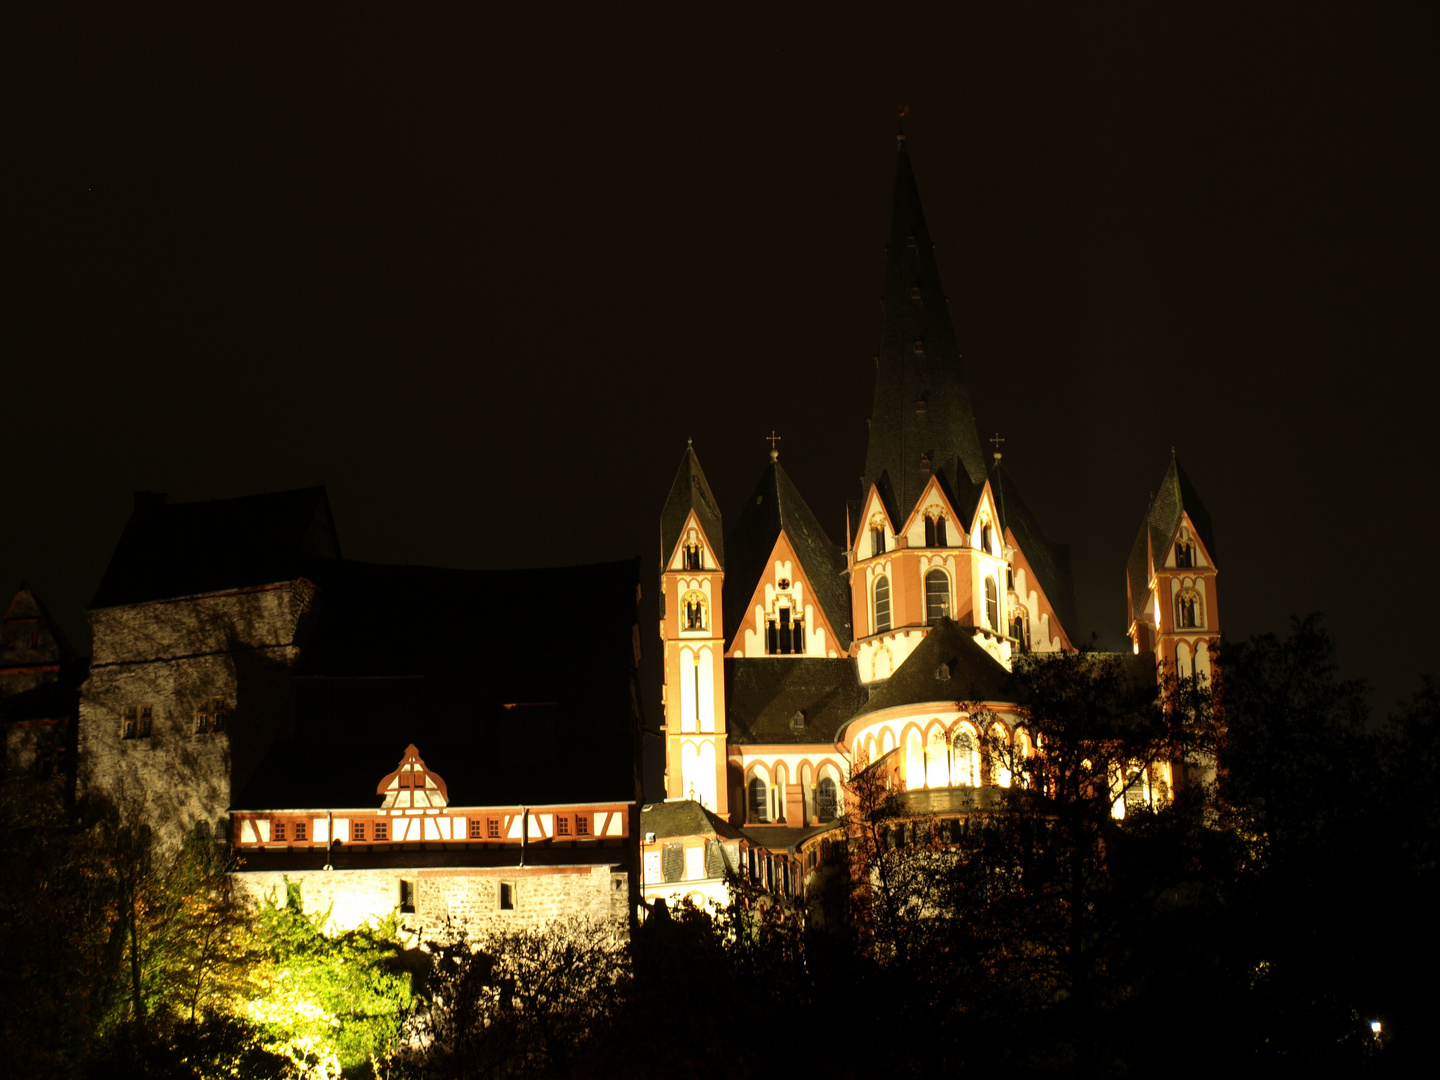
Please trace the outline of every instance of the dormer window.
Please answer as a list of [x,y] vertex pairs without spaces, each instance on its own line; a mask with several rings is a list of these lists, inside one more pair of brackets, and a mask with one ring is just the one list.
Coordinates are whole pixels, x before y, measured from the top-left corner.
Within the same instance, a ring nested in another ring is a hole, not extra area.
[[689,570],[702,570],[702,551],[701,546],[696,540],[684,544],[683,553],[684,569]]
[[939,512],[932,514],[927,514],[925,518],[925,541],[926,547],[944,547],[948,545],[947,534],[947,520],[944,514]]

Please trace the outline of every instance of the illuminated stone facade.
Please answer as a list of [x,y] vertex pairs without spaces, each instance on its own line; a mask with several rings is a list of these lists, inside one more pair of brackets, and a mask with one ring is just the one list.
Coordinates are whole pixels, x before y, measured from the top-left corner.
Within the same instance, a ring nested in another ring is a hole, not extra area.
[[[858,498],[845,508],[846,534],[833,543],[780,464],[773,446],[758,485],[727,532],[693,447],[688,446],[660,519],[667,803],[642,814],[642,829],[655,836],[645,887],[672,895],[715,891],[705,849],[723,843],[716,825],[682,838],[646,824],[676,818],[674,806],[689,801],[735,832],[732,843],[768,852],[795,873],[765,871],[767,886],[794,893],[845,806],[847,780],[866,768],[882,769],[898,788],[967,814],[987,804],[983,792],[1012,783],[1003,758],[1037,753],[1018,724],[1009,671],[1020,654],[1073,651],[1077,629],[1068,549],[1047,538],[997,452],[982,453],[957,345],[904,139],[900,139],[869,444]],[[1131,641],[1160,664],[1209,678],[1211,641],[1219,629],[1209,517],[1174,462],[1152,504],[1130,568]],[[1138,785],[1151,803],[1174,790],[1170,764],[1161,764]]]

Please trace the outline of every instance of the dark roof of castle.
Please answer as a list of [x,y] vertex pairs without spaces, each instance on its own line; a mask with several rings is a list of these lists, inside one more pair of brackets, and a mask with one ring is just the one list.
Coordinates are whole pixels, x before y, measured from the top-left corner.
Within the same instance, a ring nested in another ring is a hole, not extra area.
[[1010,673],[975,641],[973,631],[945,617],[937,623],[889,678],[872,689],[869,700],[855,712],[854,718],[897,706],[936,702],[1013,701],[1016,690]]
[[673,554],[690,511],[693,509],[720,566],[724,569],[724,553],[722,529],[722,516],[692,446],[688,444],[661,514],[661,548],[662,570]]
[[846,567],[845,552],[831,542],[783,468],[772,457],[725,543],[729,561],[725,583],[725,635],[728,648],[748,614],[746,605],[766,573],[768,561],[781,531],[785,533],[815,594],[815,599],[835,632],[837,651],[847,651],[851,640],[850,593],[842,574]]
[[1002,469],[998,460],[991,470],[991,484],[1002,527],[1010,530],[1019,548],[1024,554],[1067,635],[1074,640],[1078,631],[1075,596],[1071,568],[1069,546],[1051,541],[1038,523],[1010,474]]
[[[272,746],[235,804],[250,809],[365,807],[380,804],[374,789],[413,742],[430,768],[445,778],[453,805],[536,805],[638,799],[638,703],[635,681],[639,559],[546,569],[483,572],[312,559],[303,569],[320,590],[307,624],[298,633],[302,648],[294,679],[294,737]],[[570,643],[558,631],[571,624],[584,626],[583,639]]]
[[865,700],[865,692],[857,682],[854,662],[847,658],[834,659],[765,657],[725,659],[727,729],[732,744],[833,744],[838,730]]
[[712,834],[729,839],[741,838],[743,833],[693,800],[676,800],[645,805],[642,809],[640,829],[642,833],[654,833],[657,839],[672,837]]
[[134,509],[90,607],[94,609],[277,583],[299,578],[301,561],[310,556],[339,557],[340,551],[324,487],[312,488],[228,499],[172,504],[163,493],[136,492]]
[[883,302],[882,332],[862,489],[877,483],[898,528],[908,517],[934,472],[959,514],[970,516],[986,476],[986,465],[963,375],[960,356],[904,138],[899,143]]
[[1183,514],[1188,515],[1211,559],[1217,558],[1210,515],[1188,477],[1172,453],[1172,458],[1160,486],[1152,497],[1148,506],[1127,563],[1131,606],[1130,621],[1135,621],[1139,613],[1137,604],[1142,605],[1148,595],[1148,581],[1147,546],[1159,558],[1163,556]]

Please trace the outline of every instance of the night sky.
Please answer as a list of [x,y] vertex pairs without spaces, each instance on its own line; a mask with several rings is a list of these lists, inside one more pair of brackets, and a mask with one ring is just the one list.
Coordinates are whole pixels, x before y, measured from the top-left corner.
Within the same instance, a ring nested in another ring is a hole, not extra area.
[[[835,540],[864,462],[899,105],[983,437],[1000,432],[1007,465],[1048,532],[1072,545],[1083,636],[1123,644],[1125,557],[1173,447],[1213,514],[1224,632],[1284,631],[1292,613],[1325,612],[1347,674],[1370,679],[1381,712],[1435,668],[1437,489],[1433,471],[1437,310],[1437,32],[1429,6],[1335,5],[909,5],[774,11],[627,5],[189,7],[139,14],[127,4],[7,15],[0,31],[4,165],[0,586],[29,581],[83,646],[84,612],[140,488],[188,501],[326,483],[347,557],[468,567],[511,567],[643,557],[648,723],[659,724],[654,603],[659,511],[689,435],[730,523],[763,468],[773,427],[784,465]],[[583,617],[537,648],[584,642]]]

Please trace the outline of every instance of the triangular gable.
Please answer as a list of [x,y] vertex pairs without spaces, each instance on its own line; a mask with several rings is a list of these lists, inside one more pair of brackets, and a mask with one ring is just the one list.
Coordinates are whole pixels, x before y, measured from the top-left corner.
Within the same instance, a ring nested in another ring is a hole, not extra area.
[[683,525],[679,531],[673,550],[669,553],[666,563],[667,570],[677,571],[687,569],[684,557],[685,546],[691,542],[692,535],[701,544],[702,551],[701,563],[704,570],[715,571],[719,569],[719,561],[714,545],[708,537],[696,511],[692,509],[687,516]]
[[972,538],[970,546],[974,547],[974,541],[987,521],[992,527],[995,535],[1003,540],[1006,534],[1001,528],[999,516],[990,482],[987,480],[982,487],[971,523],[965,533]]
[[[1060,618],[1053,602],[1047,595],[1040,579],[1012,531],[1007,528],[1004,533],[1005,543],[1013,549],[1011,568],[1018,594],[1021,581],[1020,575],[1023,571],[1024,590],[1027,595],[1020,599],[1028,607],[1028,593],[1035,592],[1037,601],[1036,606],[1039,614],[1049,616],[1048,632],[1051,637],[1059,636],[1061,649],[1066,651],[1074,647],[1066,628]],[[1038,639],[1043,627],[1036,626],[1033,614],[1031,624],[1032,646]]]
[[1192,520],[1188,511],[1182,511],[1169,539],[1161,560],[1151,565],[1155,567],[1176,568],[1176,549],[1182,535],[1188,534],[1190,541],[1196,548],[1196,560],[1193,566],[1198,569],[1214,569],[1214,563],[1200,530]]
[[[754,590],[740,610],[742,614],[731,640],[727,641],[725,656],[730,658],[736,655],[736,645],[745,656],[765,656],[763,640],[758,650],[745,648],[746,631],[757,632],[755,611],[758,606],[767,615],[770,610],[769,599],[780,593],[798,597],[800,610],[813,605],[814,619],[806,625],[807,653],[815,632],[823,630],[826,654],[840,651],[843,647],[834,629],[834,625],[786,533],[782,531],[777,538]],[[790,582],[788,589],[781,590],[777,578]],[[777,563],[781,564],[782,570],[776,570]],[[763,632],[763,624],[757,631]]]
[[927,510],[937,507],[946,514],[954,529],[954,535],[947,536],[948,546],[961,546],[965,532],[963,521],[946,492],[938,477],[933,476],[922,492],[903,529],[903,535],[909,536],[912,529],[923,522]]
[[442,808],[448,804],[448,795],[445,783],[439,775],[428,770],[420,756],[415,745],[411,744],[406,749],[398,768],[381,780],[375,792],[384,797],[383,807],[387,809]]
[[872,484],[863,504],[863,508],[858,520],[855,524],[855,553],[857,559],[869,558],[872,554],[870,543],[870,532],[877,516],[881,519],[886,530],[886,552],[895,549],[896,530],[885,502],[877,486]]

